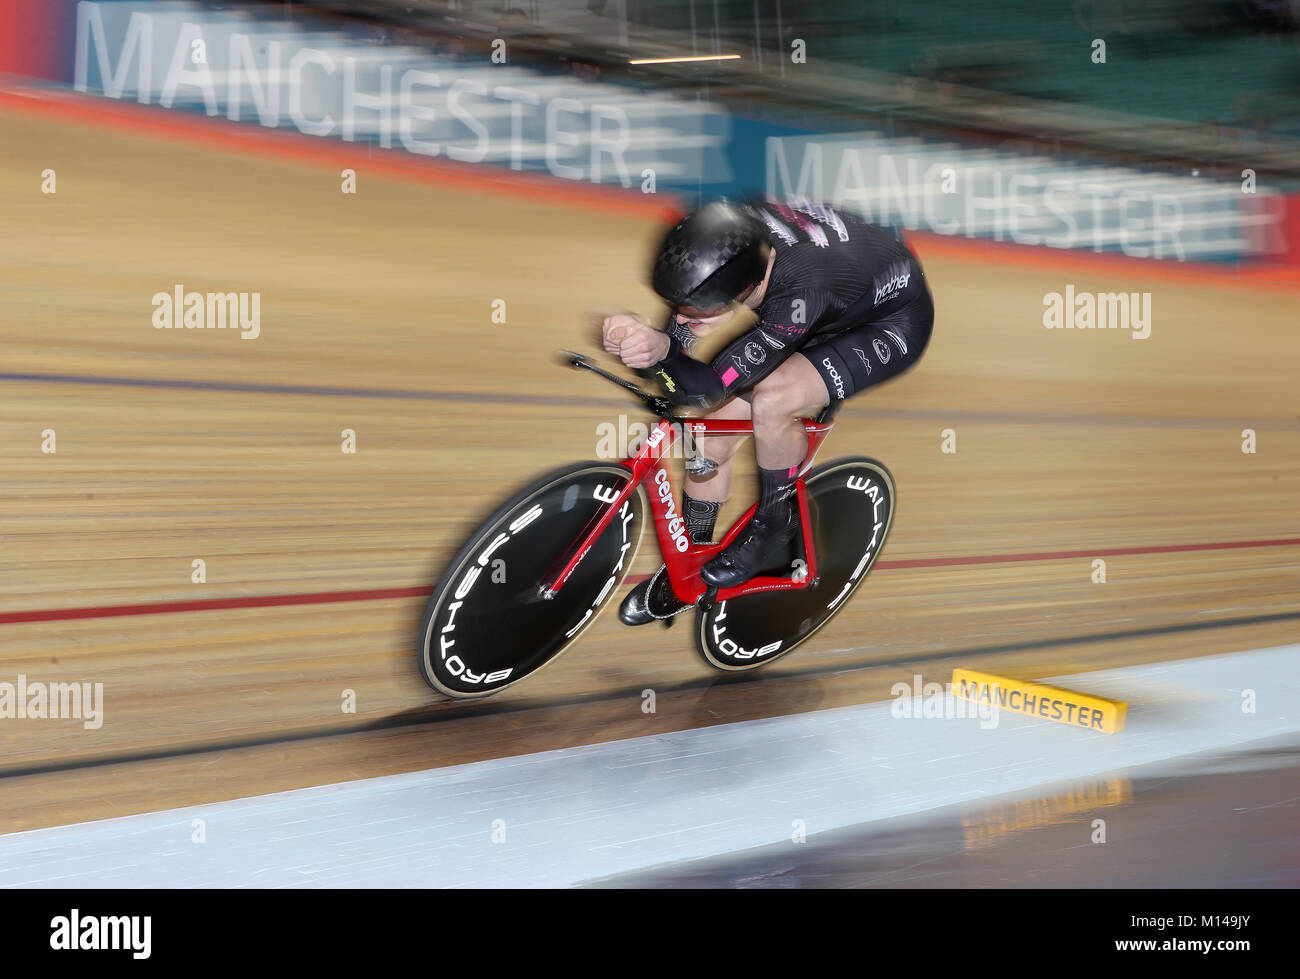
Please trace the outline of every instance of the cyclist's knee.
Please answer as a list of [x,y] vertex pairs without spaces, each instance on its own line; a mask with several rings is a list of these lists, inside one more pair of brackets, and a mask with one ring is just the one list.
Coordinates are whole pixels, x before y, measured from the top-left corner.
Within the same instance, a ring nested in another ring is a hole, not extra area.
[[789,378],[774,374],[760,383],[754,390],[751,403],[753,421],[756,429],[783,422],[795,418],[806,405],[809,399],[802,386]]
[[695,454],[703,457],[719,465],[726,465],[737,450],[739,445],[745,439],[740,436],[698,436],[693,439],[692,444]]
[[[693,436],[691,444],[695,454],[703,457],[719,465],[726,465],[748,436],[710,435]],[[731,399],[704,417],[719,420],[748,420],[752,418],[749,402],[743,398],[737,397]]]

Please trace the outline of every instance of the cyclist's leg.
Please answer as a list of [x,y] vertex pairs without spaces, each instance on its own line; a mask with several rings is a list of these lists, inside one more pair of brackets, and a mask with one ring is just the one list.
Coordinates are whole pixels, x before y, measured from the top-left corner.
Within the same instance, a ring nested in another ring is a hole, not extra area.
[[796,352],[754,388],[751,406],[754,429],[756,457],[759,469],[768,471],[797,469],[807,452],[807,436],[801,419],[815,415],[830,403],[827,386],[819,372],[804,354]]
[[920,294],[903,308],[880,320],[814,341],[804,348],[803,352],[823,379],[831,396],[831,405],[835,406],[868,388],[899,375],[909,369],[919,360],[927,346],[932,332],[934,309],[928,291]]
[[922,293],[911,303],[888,317],[808,344],[755,388],[752,406],[761,495],[753,520],[729,547],[705,566],[701,573],[707,582],[722,588],[746,581],[778,556],[795,530],[793,496],[798,465],[806,452],[806,436],[799,419],[816,412],[828,404],[835,406],[858,391],[901,373],[917,362],[929,341],[933,320],[933,306],[927,291]]
[[[705,417],[717,419],[754,419],[757,463],[762,468],[788,468],[799,465],[806,453],[807,441],[801,419],[814,415],[829,403],[827,388],[816,368],[801,354],[795,353],[746,395],[736,396]],[[733,456],[745,438],[738,436],[700,436],[695,439],[695,449],[700,456],[717,464],[717,470],[703,475],[686,474],[686,494],[695,500],[722,503],[729,499]]]
[[756,511],[740,536],[701,570],[705,581],[720,588],[741,583],[754,575],[784,549],[797,530],[794,501],[798,469],[807,450],[807,435],[800,419],[818,413],[828,402],[827,388],[820,374],[804,355],[796,352],[753,388],[751,402],[760,490]]
[[[682,502],[682,515],[686,522],[688,534],[695,544],[711,542],[717,516],[730,491],[732,458],[746,436],[694,436],[694,453],[713,462],[717,466],[711,472],[697,475],[687,472]],[[692,606],[675,595],[665,567],[661,566],[651,577],[633,588],[620,604],[619,617],[628,626],[644,625],[657,619],[667,620]],[[750,403],[741,397],[735,397],[704,417],[713,419],[748,420],[751,416]]]
[[[685,480],[685,491],[688,496],[699,501],[723,503],[729,498],[732,468],[732,457],[748,436],[699,436],[694,438],[694,449],[698,455],[716,464],[717,468],[711,472],[699,475],[687,473]],[[711,419],[734,420],[747,420],[751,418],[751,407],[749,402],[741,397],[734,397],[704,417]]]

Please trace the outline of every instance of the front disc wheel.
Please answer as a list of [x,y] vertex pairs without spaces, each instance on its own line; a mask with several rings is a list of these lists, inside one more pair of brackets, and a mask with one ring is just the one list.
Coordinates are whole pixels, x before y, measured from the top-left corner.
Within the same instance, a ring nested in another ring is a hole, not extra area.
[[481,526],[449,564],[426,608],[421,627],[418,653],[422,675],[437,691],[456,699],[473,699],[502,691],[551,663],[592,624],[628,572],[635,557],[645,519],[644,494],[635,491],[622,503],[601,535],[590,544],[564,584],[547,599],[544,590],[584,536],[599,521],[631,479],[630,470],[618,465],[583,463],[555,471],[519,493]]

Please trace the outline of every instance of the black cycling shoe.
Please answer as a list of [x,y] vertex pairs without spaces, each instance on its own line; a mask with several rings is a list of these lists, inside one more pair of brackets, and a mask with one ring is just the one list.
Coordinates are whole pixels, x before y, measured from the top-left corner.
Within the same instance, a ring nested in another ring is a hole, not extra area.
[[742,532],[725,550],[701,568],[701,576],[706,583],[720,588],[738,585],[752,578],[760,571],[776,563],[781,557],[793,539],[799,525],[792,505],[780,513],[767,515],[756,513]]
[[620,620],[625,624],[631,626],[643,625],[656,620],[663,620],[669,625],[672,617],[692,607],[691,603],[682,603],[671,588],[665,565],[661,566],[651,577],[633,588],[625,598],[619,609]]

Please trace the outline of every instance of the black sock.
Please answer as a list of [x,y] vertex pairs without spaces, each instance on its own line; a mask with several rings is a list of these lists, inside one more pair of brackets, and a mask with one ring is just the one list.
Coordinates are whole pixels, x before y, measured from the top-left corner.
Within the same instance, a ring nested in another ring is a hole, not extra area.
[[697,544],[711,542],[716,520],[721,506],[720,502],[697,500],[683,493],[683,509],[689,535],[692,541]]
[[760,496],[757,509],[758,513],[770,516],[779,515],[788,508],[795,493],[798,466],[776,469],[759,468]]

